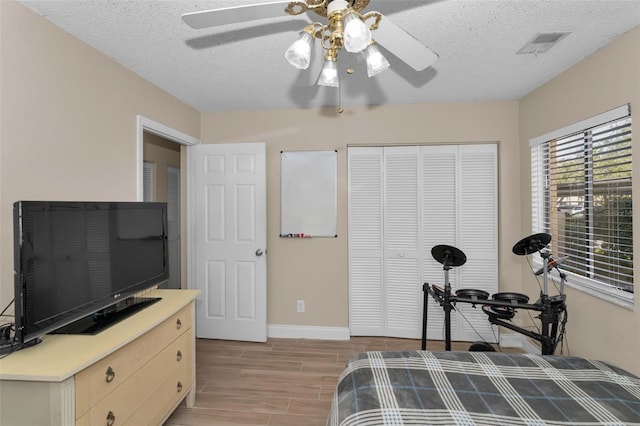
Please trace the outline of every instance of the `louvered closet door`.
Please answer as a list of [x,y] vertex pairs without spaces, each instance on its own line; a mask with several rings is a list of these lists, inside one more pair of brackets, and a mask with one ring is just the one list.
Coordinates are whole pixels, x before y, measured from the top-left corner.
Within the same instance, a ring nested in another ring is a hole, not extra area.
[[[497,150],[495,145],[471,145],[467,146],[448,146],[349,148],[349,236],[350,326],[352,335],[377,335],[419,338],[421,331],[422,309],[422,286],[424,282],[444,286],[444,271],[431,255],[432,246],[443,244],[452,245],[462,250],[468,258],[466,265],[450,269],[449,280],[454,291],[461,288],[483,289],[491,293],[497,292]],[[452,339],[457,340],[495,340],[491,326],[479,307],[459,303],[452,315]],[[431,300],[429,310],[428,335],[429,339],[444,339],[442,308]]]
[[348,222],[349,242],[349,286],[350,308],[350,330],[352,335],[361,335],[382,336],[386,335],[384,320],[385,305],[383,291],[383,230],[382,217],[383,197],[382,193],[383,161],[383,149],[376,147],[348,148],[349,218]]
[[[423,230],[422,234],[424,267],[423,272],[423,282],[444,287],[444,276],[443,265],[434,260],[430,250],[435,246],[443,244],[458,247],[459,195],[457,188],[459,184],[458,146],[443,146],[423,147],[421,154],[423,166],[421,176],[423,188],[421,201]],[[442,309],[433,299],[429,297],[427,332],[428,339],[444,340],[444,314]],[[449,272],[449,280],[453,288],[459,288],[458,268],[452,268]],[[453,337],[458,335],[458,327],[454,316],[451,327]]]
[[[441,265],[432,258],[431,251],[432,246],[442,244],[451,245],[465,252],[467,261],[463,266],[452,268],[448,274],[453,293],[459,289],[480,289],[492,294],[498,290],[497,209],[497,147],[494,143],[481,145],[429,146],[422,147],[423,173],[422,213],[424,250],[424,282],[444,286],[444,272]],[[495,343],[499,331],[492,327],[479,305],[458,303],[452,313],[451,322],[452,339],[462,341],[484,340]],[[427,335],[429,339],[444,340],[444,314],[442,308],[430,297]]]
[[[459,157],[460,183],[458,191],[460,195],[459,224],[459,246],[467,256],[467,263],[458,269],[461,288],[483,289],[491,294],[498,292],[497,188],[497,145],[460,145]],[[498,336],[498,328],[493,328],[479,305],[474,308],[469,304],[458,304],[456,318],[459,340],[472,341],[479,340],[479,333],[485,341],[495,342]]]
[[384,313],[384,320],[386,327],[386,335],[391,337],[418,338],[420,329],[416,320],[421,315],[421,309],[417,302],[420,298],[420,283],[421,269],[420,248],[421,222],[419,214],[420,195],[419,188],[419,172],[420,164],[419,147],[393,147],[384,149],[383,218],[383,241]]

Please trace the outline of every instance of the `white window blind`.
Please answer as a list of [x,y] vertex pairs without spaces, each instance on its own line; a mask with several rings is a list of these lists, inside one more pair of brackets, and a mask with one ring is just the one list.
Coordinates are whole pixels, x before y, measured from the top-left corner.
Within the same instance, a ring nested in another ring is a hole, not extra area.
[[[592,292],[601,293],[633,293],[632,194],[632,156],[631,121],[628,106],[616,110],[620,113],[614,116],[609,112],[581,124],[590,126],[577,130],[572,126],[566,130],[572,133],[555,132],[552,139],[532,143],[531,151],[532,181],[532,223],[534,232],[547,232],[551,234],[553,256],[560,257],[568,256],[562,267],[575,278],[568,280]],[[623,294],[624,299],[633,300]]]

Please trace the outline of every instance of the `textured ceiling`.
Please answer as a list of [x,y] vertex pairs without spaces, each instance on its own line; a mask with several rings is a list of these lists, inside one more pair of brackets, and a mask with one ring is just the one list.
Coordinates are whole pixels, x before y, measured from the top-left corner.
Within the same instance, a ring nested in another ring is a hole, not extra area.
[[[284,58],[284,52],[305,25],[305,19],[283,13],[283,17],[199,30],[188,27],[180,18],[183,13],[226,7],[260,3],[260,0],[60,0],[18,1],[65,30],[201,112],[213,111],[312,108],[337,105],[340,99],[342,106],[498,100],[517,100],[634,27],[640,25],[640,0],[428,0],[422,1],[372,0],[365,11],[376,10],[439,54],[439,60],[425,71],[417,72],[382,48],[392,68],[370,79],[359,55],[340,53],[339,68],[353,66],[357,71],[352,75],[340,73],[341,89],[319,87],[315,84],[321,65],[323,50],[316,45],[312,64],[308,70],[300,71],[290,66]],[[517,51],[538,32],[572,31],[570,35],[547,52],[539,55],[516,55]]]

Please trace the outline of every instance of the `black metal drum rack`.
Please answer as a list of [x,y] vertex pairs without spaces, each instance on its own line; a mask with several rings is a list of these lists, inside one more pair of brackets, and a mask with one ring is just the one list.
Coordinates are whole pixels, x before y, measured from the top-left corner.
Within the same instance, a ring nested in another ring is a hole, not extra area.
[[[538,275],[543,274],[544,286],[536,303],[530,304],[528,296],[520,293],[505,292],[495,293],[490,299],[488,291],[473,289],[461,289],[452,294],[448,271],[453,267],[463,266],[466,261],[466,256],[462,251],[452,246],[440,245],[432,247],[432,257],[444,266],[444,288],[435,285],[423,284],[424,299],[422,333],[422,350],[426,350],[426,339],[428,304],[429,294],[443,308],[445,316],[444,320],[445,330],[445,351],[451,351],[451,313],[456,303],[468,303],[474,306],[481,305],[490,323],[510,329],[540,342],[542,355],[553,355],[558,344],[562,339],[567,318],[566,311],[566,297],[564,293],[565,274],[558,269],[559,262],[552,260],[549,252],[544,250],[551,240],[551,234],[540,233],[526,237],[516,243],[512,250],[515,255],[527,255],[539,252],[543,260],[543,268],[534,274]],[[510,322],[518,309],[537,311],[541,324],[540,332],[536,333],[515,325]],[[561,280],[560,294],[552,296],[548,295],[548,274],[554,267],[559,271]]]

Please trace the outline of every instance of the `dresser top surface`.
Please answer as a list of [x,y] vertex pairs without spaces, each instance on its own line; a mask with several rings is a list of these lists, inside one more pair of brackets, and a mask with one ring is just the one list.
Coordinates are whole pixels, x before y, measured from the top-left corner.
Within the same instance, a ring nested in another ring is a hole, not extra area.
[[199,290],[162,290],[158,289],[144,295],[150,297],[159,297],[160,300],[120,322],[95,335],[74,335],[60,334],[43,336],[42,342],[32,347],[20,350],[0,359],[0,380],[42,381],[49,382],[62,382],[83,369],[124,346],[158,325],[194,300],[199,295]]

